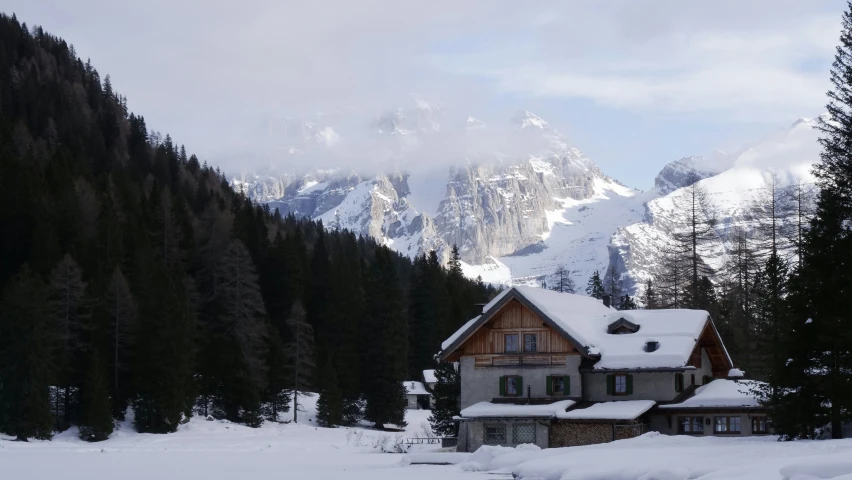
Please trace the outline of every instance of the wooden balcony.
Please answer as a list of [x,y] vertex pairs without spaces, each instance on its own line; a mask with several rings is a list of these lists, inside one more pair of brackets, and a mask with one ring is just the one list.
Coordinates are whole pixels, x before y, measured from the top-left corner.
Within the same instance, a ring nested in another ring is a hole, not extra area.
[[540,354],[501,354],[497,355],[481,355],[475,357],[475,368],[508,367],[517,367],[521,368],[536,367],[565,366],[566,362],[566,358],[565,354],[558,355]]

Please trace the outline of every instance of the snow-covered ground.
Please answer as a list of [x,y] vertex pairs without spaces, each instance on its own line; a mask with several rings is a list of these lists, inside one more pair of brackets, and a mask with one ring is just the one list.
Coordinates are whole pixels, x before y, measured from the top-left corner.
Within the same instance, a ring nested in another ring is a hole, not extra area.
[[[504,447],[483,447],[457,466],[459,470],[513,475],[519,480],[708,480],[814,480],[819,479],[852,480],[852,440],[779,442],[773,437],[736,438],[667,436],[652,432],[638,438],[599,445],[541,450],[531,445],[522,445],[516,449]],[[411,454],[413,460],[427,455]],[[427,454],[433,461],[439,454]]]
[[[107,441],[91,444],[79,440],[73,430],[57,435],[53,441],[15,442],[0,435],[0,464],[5,478],[24,479],[82,478],[96,480],[119,478],[123,480],[175,479],[200,480],[240,479],[250,480],[279,479],[427,480],[483,480],[515,478],[530,480],[683,480],[691,479],[806,480],[825,479],[852,480],[852,440],[777,442],[773,437],[737,438],[666,436],[653,433],[634,439],[593,446],[540,450],[532,445],[517,448],[485,447],[472,454],[439,453],[435,446],[423,446],[410,454],[379,453],[383,436],[391,446],[397,434],[362,428],[319,428],[314,425],[315,398],[306,400],[298,424],[266,424],[258,429],[195,417],[170,435],[137,434],[127,422]],[[420,437],[430,411],[407,411],[408,427],[397,435],[404,437]],[[421,465],[422,461],[450,463],[454,465]]]
[[19,444],[0,434],[0,465],[3,471],[2,478],[17,479],[53,479],[58,478],[104,480],[108,479],[135,480],[167,479],[198,480],[332,479],[375,480],[407,478],[414,480],[440,478],[444,480],[471,478],[456,467],[421,465],[402,467],[403,454],[381,454],[376,446],[384,435],[391,446],[397,434],[403,437],[420,437],[430,412],[421,410],[407,412],[408,427],[400,434],[361,428],[319,428],[314,426],[315,398],[305,400],[306,412],[300,412],[299,424],[266,424],[256,429],[224,422],[194,418],[172,435],[137,434],[127,422],[105,442],[87,443],[78,439],[75,431],[68,431],[56,436],[53,441],[34,441]]

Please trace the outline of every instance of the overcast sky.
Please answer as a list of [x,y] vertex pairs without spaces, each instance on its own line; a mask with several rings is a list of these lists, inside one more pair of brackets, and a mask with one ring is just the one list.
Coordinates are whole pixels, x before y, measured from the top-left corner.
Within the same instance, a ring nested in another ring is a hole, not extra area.
[[408,101],[411,92],[458,112],[488,120],[509,119],[517,110],[529,109],[553,124],[610,175],[633,187],[648,188],[663,164],[687,155],[711,154],[716,147],[731,149],[805,116],[822,114],[834,48],[838,41],[844,0],[575,0],[523,2],[515,0],[330,0],[284,1],[148,0],[141,2],[106,0],[5,0],[0,8],[30,25],[37,24],[73,43],[79,56],[90,59],[102,75],[110,74],[114,88],[128,97],[130,108],[146,117],[150,128],[169,133],[191,151],[218,162],[238,162],[234,147],[265,116],[309,116],[317,112],[348,110],[373,114]]

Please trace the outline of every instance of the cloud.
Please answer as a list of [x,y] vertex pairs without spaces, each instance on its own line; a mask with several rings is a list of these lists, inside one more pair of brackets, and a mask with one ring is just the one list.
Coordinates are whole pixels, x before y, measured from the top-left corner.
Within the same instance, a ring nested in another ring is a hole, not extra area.
[[[131,109],[144,113],[149,125],[171,135],[212,160],[237,162],[262,135],[264,116],[312,117],[318,112],[335,113],[337,123],[359,124],[365,133],[374,114],[408,101],[411,91],[441,103],[462,116],[473,115],[491,124],[505,120],[525,102],[581,100],[600,108],[636,113],[671,112],[675,115],[711,115],[720,122],[766,121],[784,125],[795,117],[820,111],[828,87],[826,70],[837,41],[844,2],[837,0],[718,0],[711,2],[672,0],[544,0],[530,3],[513,0],[432,0],[428,1],[370,0],[277,1],[257,0],[149,0],[145,2],[117,2],[110,0],[7,0],[2,8],[69,40],[83,58],[90,57],[102,74],[110,73],[115,89],[128,96]],[[367,163],[375,148],[351,149],[339,161]],[[581,121],[588,111],[574,110],[560,118],[547,118],[556,125]],[[363,143],[346,136],[340,147]]]

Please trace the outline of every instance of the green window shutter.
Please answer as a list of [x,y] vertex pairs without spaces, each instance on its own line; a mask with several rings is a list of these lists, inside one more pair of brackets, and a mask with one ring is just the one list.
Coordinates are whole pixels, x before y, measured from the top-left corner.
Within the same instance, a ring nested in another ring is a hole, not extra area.
[[517,378],[517,395],[515,396],[522,396],[524,391],[523,388],[523,377],[519,376]]
[[502,375],[499,379],[499,392],[500,396],[505,396],[506,394],[506,377]]
[[548,396],[552,395],[553,394],[552,381],[553,376],[547,376],[546,379],[546,392]]
[[707,375],[704,375],[702,380],[702,384],[705,385],[711,382],[711,377]]
[[626,386],[627,394],[630,395],[633,393],[633,375],[628,374],[626,380]]
[[678,392],[682,392],[683,390],[683,374],[680,373],[676,373],[675,378],[675,391]]
[[606,376],[607,390],[607,395],[613,395],[614,393],[614,376],[612,375],[608,375]]
[[563,382],[564,394],[565,395],[570,395],[571,390],[570,387],[570,376],[564,376]]

